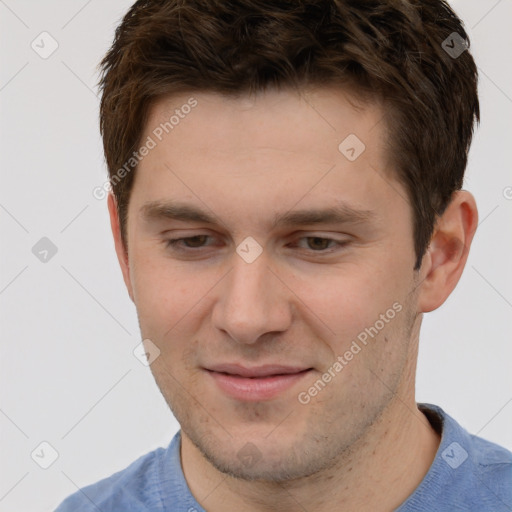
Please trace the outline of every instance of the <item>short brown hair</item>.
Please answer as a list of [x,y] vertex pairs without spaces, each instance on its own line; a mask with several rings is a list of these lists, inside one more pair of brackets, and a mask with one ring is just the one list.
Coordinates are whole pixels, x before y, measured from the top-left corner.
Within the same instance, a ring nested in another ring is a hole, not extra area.
[[[430,241],[437,218],[449,203],[454,191],[461,188],[475,121],[479,121],[476,64],[467,49],[469,41],[461,21],[444,0],[139,0],[130,9],[116,30],[114,43],[102,61],[100,123],[110,180],[118,206],[123,242],[127,248],[126,226],[128,206],[136,166],[120,180],[113,181],[117,171],[128,162],[140,143],[150,107],[159,98],[175,93],[207,91],[230,95],[259,92],[269,87],[281,88],[332,85],[350,85],[384,102],[392,163],[398,179],[406,188],[413,213],[417,271]],[[460,55],[448,52],[449,48],[458,48]]]

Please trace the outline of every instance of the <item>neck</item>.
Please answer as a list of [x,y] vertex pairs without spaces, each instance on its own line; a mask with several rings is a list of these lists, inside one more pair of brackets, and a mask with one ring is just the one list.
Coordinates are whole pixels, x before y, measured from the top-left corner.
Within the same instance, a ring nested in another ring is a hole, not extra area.
[[322,512],[342,509],[347,512],[356,511],[394,510],[413,493],[430,468],[440,443],[440,438],[416,404],[413,397],[405,401],[403,396],[396,396],[379,419],[358,442],[329,469],[308,477],[281,483],[239,480],[219,472],[206,460],[183,432],[181,454],[184,474],[192,493],[201,505],[210,512],[237,512],[241,509],[253,512],[286,512],[301,509]]

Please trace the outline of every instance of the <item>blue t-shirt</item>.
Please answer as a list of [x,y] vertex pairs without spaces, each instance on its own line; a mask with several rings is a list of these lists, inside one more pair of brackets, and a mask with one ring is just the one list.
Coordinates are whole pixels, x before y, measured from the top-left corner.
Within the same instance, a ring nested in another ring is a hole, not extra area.
[[[417,404],[427,416],[434,429],[441,435],[441,443],[431,467],[417,488],[395,512],[512,512],[512,452],[500,446],[469,433],[439,407],[431,404]],[[139,458],[125,469],[80,490],[68,497],[54,512],[205,512],[192,495],[183,474],[180,457],[181,431],[178,431],[167,448],[159,448]]]

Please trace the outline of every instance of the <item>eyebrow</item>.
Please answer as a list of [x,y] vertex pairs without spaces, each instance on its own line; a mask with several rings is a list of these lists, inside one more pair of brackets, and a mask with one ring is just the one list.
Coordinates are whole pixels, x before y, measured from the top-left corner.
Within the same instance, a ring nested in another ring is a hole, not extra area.
[[[282,226],[310,225],[323,224],[358,224],[373,220],[376,216],[376,211],[356,209],[340,201],[336,206],[317,209],[294,210],[275,215],[271,224],[272,229]],[[144,204],[140,209],[140,214],[145,221],[174,220],[188,222],[204,223],[213,225],[220,224],[215,216],[198,207],[175,201],[152,201]]]

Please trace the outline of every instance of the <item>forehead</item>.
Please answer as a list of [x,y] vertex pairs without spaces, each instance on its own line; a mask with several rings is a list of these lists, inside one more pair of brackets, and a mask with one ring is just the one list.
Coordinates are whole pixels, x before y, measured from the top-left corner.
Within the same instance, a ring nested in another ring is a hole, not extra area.
[[146,207],[145,213],[155,214],[159,208],[148,209],[146,205],[179,200],[185,199],[204,210],[207,205],[215,205],[214,212],[221,204],[225,214],[256,213],[261,216],[266,212],[266,226],[276,225],[276,211],[283,213],[295,207],[301,210],[308,206],[317,209],[343,203],[346,210],[373,211],[393,199],[401,185],[395,183],[391,189],[383,176],[388,173],[384,142],[386,138],[382,107],[375,103],[361,103],[340,90],[318,89],[307,91],[272,91],[251,96],[227,97],[212,93],[195,93],[160,99],[151,109],[142,140],[152,140],[155,146],[139,164],[133,195],[139,209]]
[[304,151],[313,147],[321,154],[330,154],[325,149],[337,151],[340,141],[350,134],[355,135],[371,150],[376,149],[385,133],[385,125],[383,121],[384,106],[376,101],[363,100],[350,90],[331,87],[298,90],[270,90],[250,95],[228,96],[210,92],[186,94],[161,98],[152,105],[144,131],[146,135],[152,135],[158,139],[179,140],[180,144],[222,149],[227,148],[232,152],[242,151],[249,147],[261,146],[288,151]]

